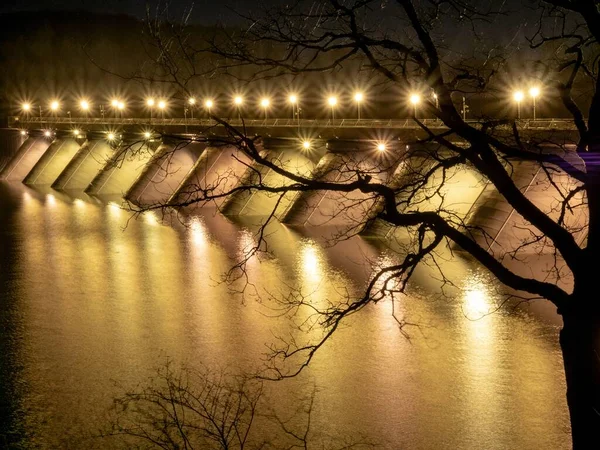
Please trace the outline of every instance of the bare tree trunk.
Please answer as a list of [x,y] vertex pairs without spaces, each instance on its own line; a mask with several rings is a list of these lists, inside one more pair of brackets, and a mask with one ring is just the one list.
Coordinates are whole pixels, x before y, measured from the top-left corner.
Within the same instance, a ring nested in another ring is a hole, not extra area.
[[567,388],[567,401],[571,419],[573,450],[599,448],[600,426],[600,314],[591,312],[587,314],[570,312],[563,314],[564,325],[560,335],[560,343],[563,354]]

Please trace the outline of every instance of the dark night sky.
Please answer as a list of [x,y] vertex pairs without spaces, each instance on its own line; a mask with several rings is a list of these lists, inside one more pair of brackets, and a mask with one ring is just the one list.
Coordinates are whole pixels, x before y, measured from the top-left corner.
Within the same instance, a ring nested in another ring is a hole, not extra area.
[[[100,13],[125,14],[141,18],[145,16],[146,0],[30,0],[26,1],[20,0],[4,0],[0,6],[0,13],[31,11],[44,11],[48,10],[59,11],[67,11],[82,10]],[[192,20],[197,23],[210,24],[220,21],[230,21],[234,15],[229,8],[242,11],[245,7],[259,4],[255,1],[243,0],[229,0],[225,1],[207,0],[170,0],[168,5],[171,17],[180,17],[189,6],[193,4]],[[156,5],[157,1],[152,1],[151,5]]]

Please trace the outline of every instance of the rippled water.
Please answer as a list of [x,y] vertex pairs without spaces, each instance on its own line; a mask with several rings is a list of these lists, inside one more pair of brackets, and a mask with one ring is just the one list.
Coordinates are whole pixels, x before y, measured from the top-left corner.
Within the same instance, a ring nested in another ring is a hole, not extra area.
[[[2,421],[0,442],[15,448],[110,448],[108,441],[83,439],[102,425],[112,398],[122,393],[113,381],[129,386],[143,381],[167,356],[175,360],[243,370],[259,367],[267,345],[292,326],[287,319],[270,317],[268,305],[233,295],[218,280],[253,238],[252,231],[211,214],[198,217],[190,228],[162,225],[155,215],[128,221],[128,214],[111,205],[31,190],[17,184],[0,184],[0,369]],[[415,289],[421,295],[404,297],[400,306],[407,319],[420,325],[408,328],[409,340],[398,331],[388,303],[377,304],[352,317],[299,378],[270,385],[272,402],[284,404],[300,392],[318,386],[313,422],[315,428],[340,437],[358,433],[388,448],[432,449],[455,448],[516,449],[569,448],[569,427],[556,325],[542,315],[512,310],[481,317],[490,307],[490,287],[484,275],[458,261],[451,269],[465,288],[453,301],[434,298],[436,287],[427,271],[416,274]],[[269,238],[274,257],[250,263],[249,273],[259,292],[283,293],[288,285],[298,286],[315,301],[337,299],[346,287],[356,293],[373,270],[364,258],[379,266],[392,257],[358,237],[333,248],[323,246],[314,231],[308,234],[277,225]]]

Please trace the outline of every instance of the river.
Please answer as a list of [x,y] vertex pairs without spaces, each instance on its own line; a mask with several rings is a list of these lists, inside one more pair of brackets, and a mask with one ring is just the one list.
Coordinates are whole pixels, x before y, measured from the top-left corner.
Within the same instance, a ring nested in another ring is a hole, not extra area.
[[[113,399],[127,387],[141,383],[167,358],[175,362],[245,371],[260,367],[268,345],[293,326],[289,318],[277,316],[264,297],[296,287],[316,301],[335,301],[347,291],[356,295],[376,266],[383,264],[393,255],[358,237],[331,248],[323,244],[318,230],[306,231],[275,225],[268,239],[273,256],[249,262],[248,273],[263,301],[232,294],[219,279],[254,238],[252,230],[207,212],[195,218],[189,227],[164,222],[154,214],[131,219],[128,213],[111,204],[31,189],[18,184],[4,183],[0,185],[0,402],[1,411],[0,448],[112,448],[114,444],[105,438],[91,438],[103,425]],[[463,282],[463,290],[452,298],[438,299],[432,277],[423,271],[415,277],[411,294],[401,298],[397,307],[407,320],[418,325],[405,327],[408,337],[398,330],[389,301],[376,304],[351,317],[298,378],[269,383],[270,401],[277,407],[292,403],[297,396],[317,387],[312,423],[314,429],[335,437],[360,436],[387,449],[565,449],[571,446],[557,324],[545,315],[508,307],[490,315],[492,283],[482,272],[458,260],[453,270]]]

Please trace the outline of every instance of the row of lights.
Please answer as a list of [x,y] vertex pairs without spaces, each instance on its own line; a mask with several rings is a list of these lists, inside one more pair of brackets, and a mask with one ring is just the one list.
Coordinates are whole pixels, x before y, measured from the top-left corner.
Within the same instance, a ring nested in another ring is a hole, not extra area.
[[[164,112],[169,106],[167,100],[150,97],[145,99],[145,104],[149,109],[152,117],[152,112],[156,107],[164,116]],[[521,117],[521,103],[525,100],[525,95],[522,90],[518,90],[513,93],[513,98],[517,105],[517,115],[520,120]],[[422,95],[413,91],[408,98],[408,102],[414,109],[415,117],[417,114],[417,107],[422,101]],[[299,116],[299,98],[297,94],[290,94],[287,99],[292,106],[292,116]],[[536,99],[541,95],[541,88],[534,86],[529,89],[529,95],[533,100],[533,118],[536,119]],[[358,91],[353,94],[353,99],[357,106],[357,114],[359,120],[361,115],[361,105],[365,99],[364,92]],[[119,98],[112,98],[110,105],[114,111],[122,113],[126,106],[125,101]],[[332,118],[335,118],[335,109],[338,105],[339,101],[338,97],[334,95],[330,95],[326,99],[327,104],[331,109]],[[272,103],[270,97],[262,97],[258,103],[263,110],[266,118],[270,107]],[[238,109],[238,113],[241,114],[241,109],[245,101],[244,97],[240,95],[236,95],[232,97],[232,104]],[[79,103],[79,109],[87,114],[92,109],[89,100],[83,99]],[[203,102],[204,107],[210,114],[216,102],[211,98],[206,98]],[[61,107],[59,100],[52,100],[49,105],[49,109],[54,113],[58,112]],[[193,109],[199,104],[195,97],[191,97],[187,99],[187,103],[190,107],[191,116],[193,119]],[[21,105],[22,112],[30,113],[33,107],[31,103],[26,102]],[[437,96],[434,92],[432,97],[437,107]],[[41,105],[40,108],[40,117],[41,115]],[[185,110],[187,112],[187,106]]]
[[[376,148],[378,151],[383,152],[387,149],[387,145],[382,141],[376,143]],[[301,143],[303,149],[307,150],[311,149],[312,145],[311,140],[302,140]],[[117,139],[117,134],[113,132],[106,132],[106,140],[113,141]],[[146,130],[143,134],[144,140],[150,140],[154,134]],[[75,138],[81,138],[82,132],[77,129],[73,129],[72,132]],[[50,130],[44,130],[44,136],[48,138],[52,137],[55,133]],[[21,135],[25,136],[28,134],[26,130],[21,130]]]
[[[156,108],[164,112],[169,106],[167,100],[163,99],[156,99],[153,97],[145,98],[145,104],[151,112]],[[114,98],[110,100],[110,105],[115,112],[121,112],[126,108],[126,104],[124,100],[119,98]],[[366,98],[363,92],[358,91],[353,94],[353,99],[357,106],[358,119],[360,119],[360,107]],[[326,98],[327,105],[332,109],[332,116],[334,113],[334,109],[339,105],[339,99],[336,95],[331,95]],[[232,97],[232,103],[239,111],[245,102],[245,98],[241,95],[236,95]],[[266,114],[272,103],[271,97],[262,97],[259,101],[260,108],[262,107]],[[298,94],[290,94],[287,99],[288,103],[294,108],[298,107],[300,102]],[[91,110],[91,103],[85,99],[81,99],[78,106],[80,110],[87,113]],[[215,105],[215,101],[211,98],[206,98],[202,103],[204,107],[210,114],[212,109]],[[59,100],[52,100],[49,104],[49,109],[54,113],[58,112],[62,106]],[[421,95],[414,93],[409,96],[409,102],[415,107],[421,100]],[[186,100],[193,115],[193,110],[199,103],[195,97],[191,97]],[[22,111],[29,114],[33,109],[33,105],[28,102],[24,102],[21,106]]]

